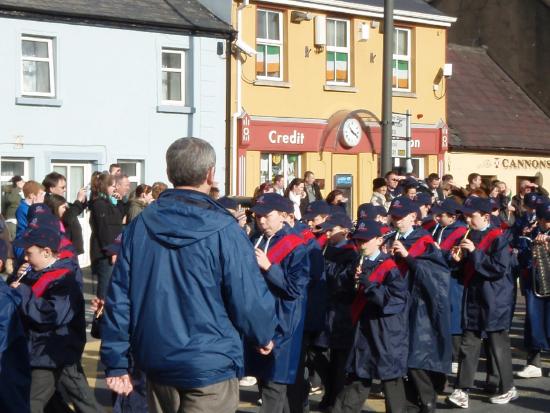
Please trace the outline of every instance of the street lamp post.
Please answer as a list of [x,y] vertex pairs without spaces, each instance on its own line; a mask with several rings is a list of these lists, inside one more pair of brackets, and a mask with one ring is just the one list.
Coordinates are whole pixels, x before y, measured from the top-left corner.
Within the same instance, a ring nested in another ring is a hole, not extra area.
[[394,30],[393,18],[394,0],[384,0],[384,33],[383,56],[383,85],[382,108],[382,149],[381,170],[382,176],[392,169],[392,89],[393,67],[393,42]]

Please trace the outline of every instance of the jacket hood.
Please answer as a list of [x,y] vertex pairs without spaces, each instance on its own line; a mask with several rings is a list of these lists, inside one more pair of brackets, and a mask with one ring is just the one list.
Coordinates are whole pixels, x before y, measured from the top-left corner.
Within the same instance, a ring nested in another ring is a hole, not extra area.
[[162,193],[160,197],[146,208],[134,221],[138,222],[142,220],[151,237],[161,243],[173,248],[180,248],[201,240],[236,222],[235,218],[225,209],[205,194],[197,191],[177,189],[168,189]]

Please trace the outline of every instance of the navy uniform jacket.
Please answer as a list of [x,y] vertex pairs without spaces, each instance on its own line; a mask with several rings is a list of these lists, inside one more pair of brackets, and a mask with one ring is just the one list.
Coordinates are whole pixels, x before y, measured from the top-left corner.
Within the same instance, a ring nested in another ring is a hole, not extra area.
[[444,258],[448,265],[451,272],[449,297],[451,308],[451,334],[462,334],[462,304],[464,292],[464,288],[460,266],[457,262],[452,259],[451,254],[452,247],[460,244],[468,228],[463,221],[457,220],[456,222],[446,227],[438,226],[434,234],[434,239],[439,245]]
[[22,298],[20,310],[24,327],[27,333],[30,358],[30,363],[33,368],[57,368],[73,364],[80,361],[86,340],[85,323],[84,300],[80,285],[76,277],[74,262],[70,259],[61,259],[42,271],[31,270],[21,281],[21,285],[16,289]]
[[350,241],[345,241],[336,246],[332,245],[327,246],[324,256],[327,280],[328,294],[328,306],[326,324],[325,330],[319,339],[317,345],[324,347],[328,347],[336,349],[349,349],[353,343],[354,329],[351,318],[351,305],[355,297],[355,271],[360,257]]
[[[304,325],[308,283],[310,274],[308,252],[303,243],[294,248],[279,264],[273,263],[268,271],[264,271],[263,275],[272,294],[275,299],[275,311],[278,323],[273,339],[274,343],[273,351],[267,356],[260,355],[253,346],[247,343],[245,364],[247,375],[254,376],[267,381],[286,384],[294,383],[299,362]],[[270,239],[267,251],[269,253],[285,235],[296,235],[292,228],[286,225]],[[263,237],[257,248],[264,250],[267,238]]]
[[[444,373],[450,372],[452,350],[450,328],[450,304],[448,299],[450,284],[450,272],[441,252],[433,243],[427,243],[422,253],[415,258],[410,256],[404,259],[399,256],[396,261],[401,270],[407,272],[411,297],[409,316],[409,350],[408,367],[412,368]],[[428,232],[421,228],[417,228],[405,238],[399,238],[410,253],[411,247],[421,238],[427,236],[426,240],[433,240]]]
[[[360,291],[366,295],[367,302],[362,312],[356,329],[354,341],[348,362],[347,370],[361,378],[372,379],[389,380],[405,376],[407,371],[407,362],[409,345],[408,306],[409,295],[408,286],[408,281],[395,266],[387,274],[382,283],[373,282],[364,290]],[[368,276],[383,262],[391,256],[381,253],[374,261],[364,259],[362,267],[362,273]]]
[[[471,253],[465,252],[462,262],[462,269],[465,282],[465,293],[463,313],[463,328],[466,330],[491,332],[505,330],[510,328],[514,298],[514,282],[510,267],[511,253],[508,241],[503,236],[497,236],[485,252],[478,247],[480,242],[494,227],[489,227],[483,231],[471,231],[468,237],[475,243],[476,249]],[[473,272],[469,281],[468,266],[473,267]]]
[[307,301],[304,331],[308,332],[317,333],[323,330],[325,321],[327,305],[327,287],[323,255],[322,250],[313,233],[304,224],[297,222],[293,229],[304,239],[306,249],[309,255],[310,269],[310,278],[308,286]]
[[101,359],[107,370],[107,376],[119,376],[128,372],[131,350],[136,369],[141,369],[151,381],[183,389],[201,387],[235,378],[243,374],[243,349],[240,333],[258,345],[266,345],[273,336],[275,328],[274,301],[260,273],[252,246],[232,215],[205,194],[194,190],[168,189],[129,224],[123,233],[121,248],[114,269],[106,301],[102,327]]
[[17,291],[7,286],[5,282],[0,279],[0,411],[4,413],[30,413],[30,395],[31,373],[26,337],[19,317],[17,313],[17,308],[21,302],[21,298]]

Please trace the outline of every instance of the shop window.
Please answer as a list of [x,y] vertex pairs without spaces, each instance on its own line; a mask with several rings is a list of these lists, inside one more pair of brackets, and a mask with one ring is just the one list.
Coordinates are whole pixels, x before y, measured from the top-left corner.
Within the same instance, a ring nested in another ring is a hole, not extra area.
[[56,92],[55,85],[54,61],[53,50],[54,38],[48,38],[29,36],[21,36],[21,92],[23,96],[46,97],[54,97]]
[[402,28],[394,28],[393,51],[393,90],[409,92],[411,91],[411,30]]
[[78,191],[90,183],[90,181],[92,170],[92,165],[88,162],[77,162],[60,160],[58,161],[52,161],[51,169],[55,172],[59,173],[66,178],[66,192],[65,196],[68,202],[73,202],[77,197]]
[[[422,157],[412,157],[411,159],[413,168],[412,172],[416,177],[420,179],[424,179],[425,175],[425,159]],[[406,164],[406,158],[394,158],[394,167],[400,168],[405,172]]]
[[520,183],[526,180],[536,184],[540,186],[541,184],[540,180],[541,182],[540,176],[516,176],[516,183],[515,181],[516,187],[516,193],[517,195],[520,191]]
[[326,20],[327,27],[326,31],[327,35],[326,62],[326,80],[328,85],[350,85],[350,24],[349,20],[331,19]]
[[140,160],[124,160],[120,159],[116,161],[121,167],[121,173],[128,176],[130,183],[131,187],[131,191],[134,191],[139,184],[143,183],[144,162]]
[[283,16],[282,12],[263,10],[257,10],[256,59],[256,75],[258,79],[277,80],[283,80]]
[[301,176],[301,158],[299,154],[268,153],[264,153],[261,155],[260,176],[260,184],[268,181],[272,182],[274,175],[283,175],[284,178],[285,188],[293,179]]

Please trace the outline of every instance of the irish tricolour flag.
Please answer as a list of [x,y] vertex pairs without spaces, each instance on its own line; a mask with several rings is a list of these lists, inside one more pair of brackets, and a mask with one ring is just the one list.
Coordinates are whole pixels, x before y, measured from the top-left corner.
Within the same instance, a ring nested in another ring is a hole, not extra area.
[[407,61],[399,60],[393,60],[393,87],[401,89],[409,89],[409,79],[408,81],[409,73],[409,65]]
[[326,79],[329,81],[348,82],[348,54],[346,53],[337,52],[329,51],[327,54],[327,58]]

